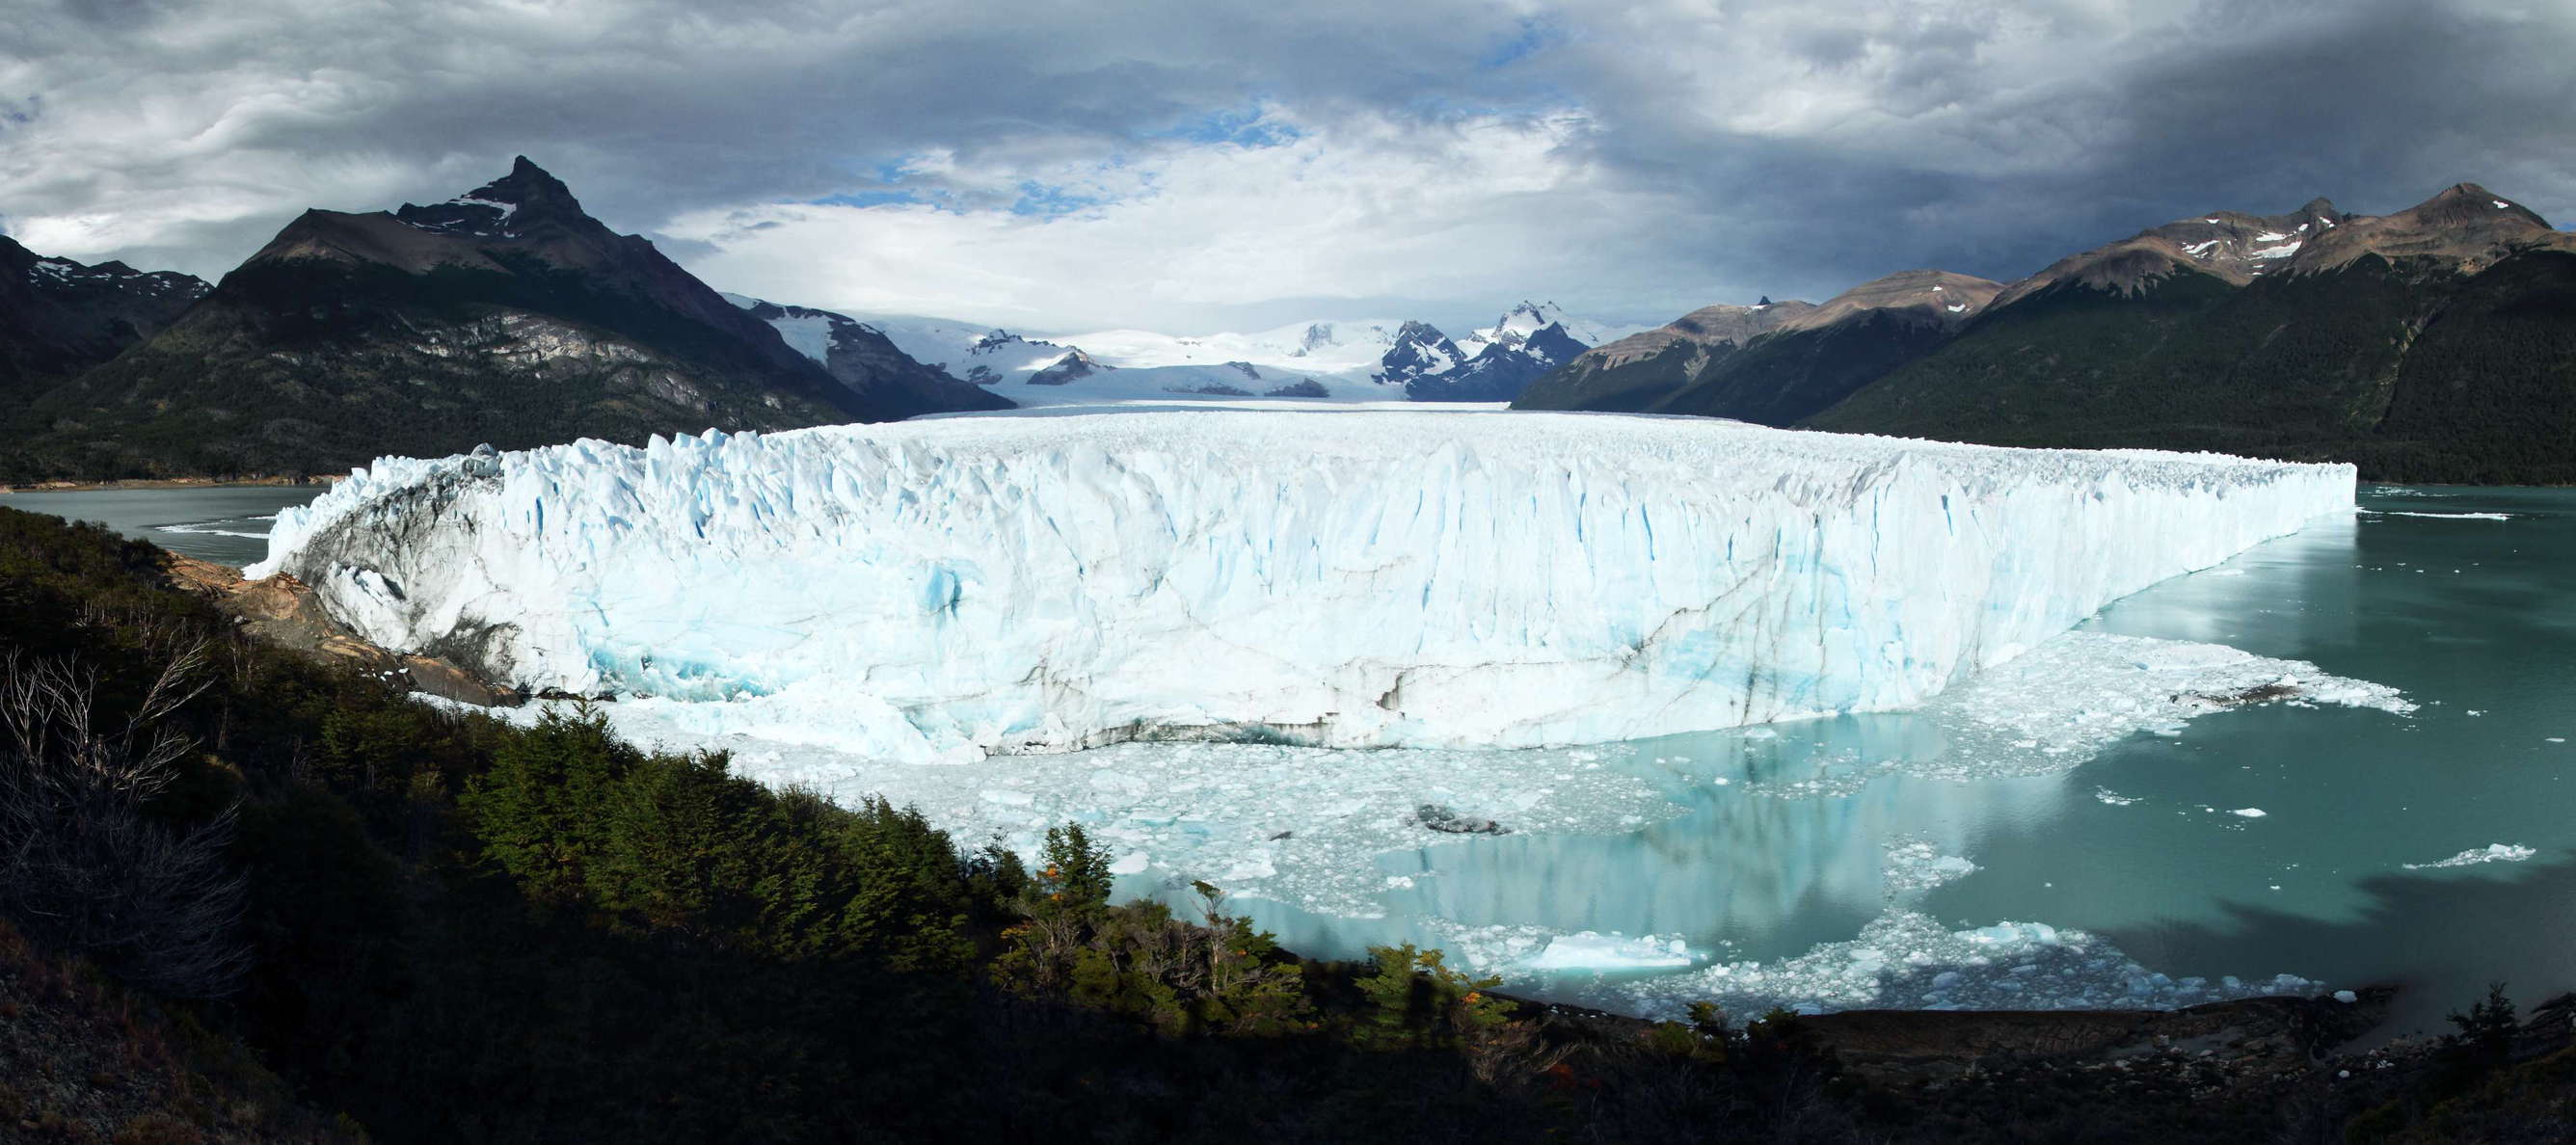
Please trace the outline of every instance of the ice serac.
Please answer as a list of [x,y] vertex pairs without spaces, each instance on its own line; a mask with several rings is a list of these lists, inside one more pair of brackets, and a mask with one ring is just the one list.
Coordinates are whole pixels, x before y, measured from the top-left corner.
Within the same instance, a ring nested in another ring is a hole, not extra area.
[[2029,451],[1766,429],[1736,423],[1573,414],[1215,411],[960,419],[660,440],[638,449],[588,441],[524,452],[381,461],[279,520],[259,575],[287,571],[314,585],[334,613],[382,645],[440,653],[526,688],[650,698],[691,726],[927,762],[1150,738],[1266,738],[1333,746],[1537,746],[1595,742],[1914,703],[2071,625],[2109,601],[2353,507],[2353,468],[2142,452]]

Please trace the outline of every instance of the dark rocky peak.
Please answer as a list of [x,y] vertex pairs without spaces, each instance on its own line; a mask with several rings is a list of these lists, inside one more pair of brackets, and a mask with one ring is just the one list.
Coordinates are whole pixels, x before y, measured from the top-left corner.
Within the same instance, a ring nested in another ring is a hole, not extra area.
[[436,233],[502,237],[528,234],[544,226],[592,223],[565,183],[520,155],[509,174],[448,201],[424,206],[405,203],[393,215],[406,224]]
[[1079,348],[1070,350],[1060,359],[1029,377],[1027,385],[1063,385],[1116,367],[1095,361]]
[[1818,329],[1866,315],[1892,315],[1920,323],[1955,325],[1986,309],[2004,288],[2003,284],[1972,276],[1931,269],[1919,269],[1898,272],[1864,283],[1779,323],[1779,330]]
[[1551,322],[1524,338],[1516,348],[1521,355],[1542,366],[1555,366],[1570,362],[1590,348],[1569,333],[1561,322]]
[[2494,193],[2476,183],[2459,183],[2400,215],[2411,216],[2421,225],[2458,227],[2463,226],[2484,227],[2500,224],[2510,227],[2523,226],[2543,230],[2552,229],[2547,221],[2535,212]]
[[2473,274],[2514,253],[2529,249],[2576,251],[2576,236],[2555,231],[2541,215],[2477,184],[2464,182],[2450,187],[2414,207],[2385,216],[2345,216],[2335,228],[2305,250],[2292,268],[2296,272],[2332,270],[2369,255],[2462,274]]

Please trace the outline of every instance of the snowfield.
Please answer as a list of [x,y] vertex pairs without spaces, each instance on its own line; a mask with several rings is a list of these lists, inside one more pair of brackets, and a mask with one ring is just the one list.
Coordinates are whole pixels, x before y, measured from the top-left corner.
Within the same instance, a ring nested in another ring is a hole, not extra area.
[[290,572],[313,585],[331,612],[385,647],[442,653],[519,687],[661,699],[688,730],[816,746],[894,762],[949,762],[1145,739],[1258,739],[1336,747],[1528,747],[1585,744],[1919,703],[1976,670],[2007,661],[2117,598],[2353,507],[2353,469],[2141,452],[2024,451],[1776,430],[1704,420],[1570,414],[1210,410],[956,419],[655,441],[641,449],[588,441],[524,452],[380,461],[279,520],[256,576]]

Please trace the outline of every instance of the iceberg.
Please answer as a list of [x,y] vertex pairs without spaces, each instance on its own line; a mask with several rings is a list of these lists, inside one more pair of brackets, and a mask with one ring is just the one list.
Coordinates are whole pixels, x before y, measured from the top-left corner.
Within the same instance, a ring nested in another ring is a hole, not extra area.
[[640,449],[589,440],[527,451],[379,461],[278,520],[256,577],[288,572],[312,585],[333,614],[379,645],[440,655],[521,689],[661,700],[675,724],[908,762],[949,762],[1140,740],[1231,740],[1337,747],[1548,748],[1913,705],[2062,631],[2113,600],[2353,507],[2353,468],[2148,452],[2021,450],[1771,429],[1714,420],[1557,412],[1206,411],[969,418],[653,440]]

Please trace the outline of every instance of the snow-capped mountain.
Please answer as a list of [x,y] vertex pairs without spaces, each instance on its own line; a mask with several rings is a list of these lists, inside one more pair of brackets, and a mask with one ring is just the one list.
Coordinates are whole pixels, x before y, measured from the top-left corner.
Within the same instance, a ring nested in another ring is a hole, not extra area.
[[1227,332],[1183,337],[1132,328],[1054,337],[1055,342],[1080,346],[1100,361],[1128,368],[1179,366],[1220,366],[1232,362],[1316,376],[1332,376],[1361,381],[1378,369],[1380,359],[1396,344],[1400,330],[1407,324],[1401,320],[1368,318],[1302,322],[1249,333]]
[[1502,316],[1493,326],[1477,329],[1466,339],[1453,341],[1425,323],[1408,323],[1399,331],[1398,342],[1383,358],[1374,379],[1385,385],[1401,385],[1410,399],[1420,401],[1511,401],[1532,381],[1569,362],[1600,341],[1625,336],[1634,329],[1568,320],[1554,303],[1524,302]]
[[[1459,341],[1424,322],[1372,318],[1313,320],[1253,332],[1175,335],[1135,328],[1073,334],[1020,333],[985,323],[912,315],[873,313],[842,314],[786,308],[864,327],[916,362],[1024,405],[1154,402],[1201,398],[1269,398],[1341,401],[1507,401],[1528,381],[1581,353],[1593,338],[1620,335],[1624,328],[1567,318],[1555,304],[1525,302]],[[787,313],[771,322],[787,340],[821,362],[829,319]],[[755,301],[732,294],[739,306]]]
[[728,293],[722,297],[774,328],[790,348],[814,361],[856,394],[877,399],[907,402],[932,411],[1008,408],[1009,401],[908,354],[876,328],[839,313],[784,304]]
[[884,336],[909,357],[960,380],[980,385],[1015,386],[1064,359],[1073,346],[1039,338],[1034,339],[988,325],[936,318],[868,313],[856,315],[856,319]]
[[1515,349],[1534,334],[1551,325],[1560,326],[1566,335],[1585,348],[1602,345],[1651,328],[1646,326],[1608,324],[1572,317],[1554,302],[1539,303],[1525,300],[1508,312],[1493,326],[1474,331],[1459,343],[1472,354],[1481,352],[1481,344],[1492,343]]
[[1409,386],[1416,380],[1440,376],[1464,367],[1472,355],[1435,327],[1423,322],[1405,322],[1399,330],[1394,342],[1381,358],[1374,379],[1384,385]]
[[160,330],[211,288],[206,282],[180,272],[141,272],[115,260],[90,266],[64,257],[39,255],[0,235],[0,395],[20,384],[40,384],[65,378],[109,360],[128,347]]

